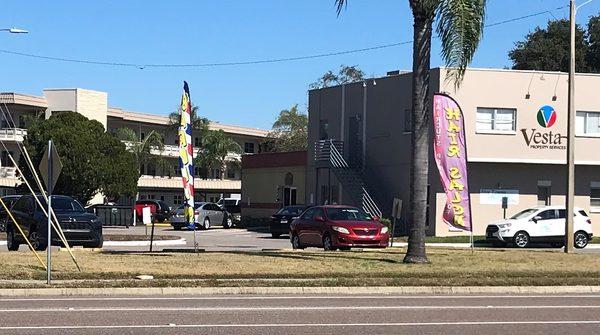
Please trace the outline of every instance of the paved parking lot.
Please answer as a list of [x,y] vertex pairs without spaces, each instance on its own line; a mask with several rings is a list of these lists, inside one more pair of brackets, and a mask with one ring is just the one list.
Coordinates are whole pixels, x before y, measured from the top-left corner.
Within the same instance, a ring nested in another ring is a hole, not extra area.
[[[196,230],[196,239],[199,248],[209,251],[238,251],[242,250],[255,251],[260,251],[264,249],[282,249],[291,247],[289,239],[286,235],[279,238],[272,238],[270,233],[264,232],[249,231],[244,229],[224,229],[220,227],[214,227],[207,231],[201,230]],[[174,235],[186,239],[186,245],[162,246],[156,246],[154,250],[179,248],[177,249],[194,248],[194,232],[187,230],[176,231],[169,227],[156,227],[155,234],[166,235]],[[134,227],[130,228],[106,228],[103,234],[112,234],[143,235],[150,234],[150,228],[140,227]],[[147,250],[149,246],[141,247],[129,247],[107,246],[103,249],[110,250]]]

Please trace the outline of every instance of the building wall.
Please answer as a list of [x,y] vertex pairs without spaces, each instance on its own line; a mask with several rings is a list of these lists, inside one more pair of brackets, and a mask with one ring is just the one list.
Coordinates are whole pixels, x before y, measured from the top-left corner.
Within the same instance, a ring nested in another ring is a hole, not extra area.
[[[527,208],[538,206],[538,185],[550,185],[551,193],[551,205],[565,205],[566,174],[564,166],[558,165],[525,164],[487,163],[469,163],[469,185],[471,192],[471,199],[472,215],[475,235],[484,235],[487,224],[503,218],[503,210],[500,204],[485,204],[481,190],[490,189],[516,190],[518,194],[518,204],[509,204],[507,210],[507,218]],[[576,166],[575,205],[585,210],[592,220],[592,228],[594,232],[600,232],[600,209],[590,209],[590,191],[592,183],[600,182],[600,166]],[[438,183],[435,190],[435,207],[431,214],[436,218],[441,218],[446,200],[445,194]],[[469,233],[454,231],[439,219],[436,219],[436,235],[441,236],[465,235]]]
[[[283,200],[279,191],[282,186],[296,188],[296,204],[305,204],[306,192],[305,193],[306,177],[306,151],[302,152],[269,153],[246,156],[242,157],[242,191],[241,198],[242,216],[243,220],[267,219],[276,211],[281,208]],[[289,173],[293,176],[293,180],[290,184],[286,177]]]
[[48,103],[48,108],[46,111],[46,118],[49,118],[53,112],[64,111],[69,111],[78,112],[89,119],[98,121],[103,125],[106,130],[107,126],[108,96],[106,92],[101,92],[76,88],[78,89],[50,89],[44,90],[44,95]]
[[[431,75],[430,94],[441,91],[448,92],[460,103],[464,113],[469,157],[470,177],[476,233],[481,233],[490,220],[499,218],[497,208],[489,205],[479,205],[480,189],[496,189],[498,181],[502,188],[515,187],[520,191],[520,205],[509,207],[513,214],[524,206],[537,206],[537,180],[552,180],[552,204],[564,203],[564,183],[559,180],[564,173],[561,164],[565,163],[566,129],[566,75],[548,72],[468,69],[458,92],[445,78],[446,69],[432,69]],[[401,230],[407,226],[410,174],[411,141],[407,116],[411,110],[411,73],[404,73],[348,85],[309,91],[309,154],[307,176],[307,201],[324,182],[323,167],[314,161],[314,142],[319,139],[319,121],[325,119],[338,121],[329,127],[330,138],[344,141],[345,159],[350,160],[350,149],[364,152],[366,184],[377,193],[384,217],[389,217],[394,196],[403,199]],[[576,136],[577,188],[577,205],[589,212],[590,183],[600,180],[600,157],[595,149],[600,143],[599,136]],[[430,204],[428,234],[453,235],[440,218],[445,199],[439,180],[439,176],[432,152],[429,166]],[[515,131],[499,133],[476,131],[477,107],[492,108],[511,108],[516,110]],[[600,76],[581,74],[576,77],[577,111],[600,111],[600,101],[593,90],[600,86]],[[537,123],[537,111],[544,105],[551,105],[557,113],[557,122],[546,129]],[[362,143],[353,143],[350,134],[350,117],[361,117],[360,128]],[[532,133],[539,133],[537,140],[551,134],[561,143],[535,146],[527,143]],[[597,213],[592,213],[592,221],[600,223]],[[345,193],[342,201],[351,201]],[[315,203],[324,200],[315,198]],[[317,167],[321,171],[317,177]]]

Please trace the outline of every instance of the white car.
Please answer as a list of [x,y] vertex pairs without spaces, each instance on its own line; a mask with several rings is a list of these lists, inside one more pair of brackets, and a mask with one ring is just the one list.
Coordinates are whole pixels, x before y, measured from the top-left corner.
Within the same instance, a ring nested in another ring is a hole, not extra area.
[[[213,226],[223,226],[223,228],[228,229],[233,226],[233,222],[229,213],[214,203],[202,202],[195,202],[194,209],[194,213],[195,225],[200,228],[206,230]],[[181,228],[187,225],[184,214],[185,205],[180,205],[173,213],[170,222],[174,229],[175,230],[181,230]]]
[[[504,245],[511,243],[520,248],[525,248],[531,243],[550,243],[554,246],[560,246],[564,245],[566,211],[564,206],[543,206],[524,210],[518,213],[509,219],[497,221],[488,225],[486,231],[486,240],[490,241],[496,245]],[[575,207],[574,228],[574,246],[577,248],[584,248],[593,237],[591,220],[583,209]]]

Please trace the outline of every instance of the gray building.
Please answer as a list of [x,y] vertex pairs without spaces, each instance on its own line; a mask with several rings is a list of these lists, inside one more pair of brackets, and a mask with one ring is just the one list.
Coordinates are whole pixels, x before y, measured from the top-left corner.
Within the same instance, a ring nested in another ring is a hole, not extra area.
[[[453,84],[445,81],[446,68],[432,69],[430,92],[447,92],[457,100],[464,113],[474,234],[483,234],[488,222],[502,218],[501,195],[509,198],[508,214],[539,205],[564,205],[566,143],[567,77],[566,73],[480,69],[468,69],[460,88],[456,90]],[[374,214],[390,218],[394,198],[402,199],[403,205],[399,229],[406,230],[408,213],[411,136],[411,73],[394,72],[385,77],[369,79],[362,82],[309,91],[309,146],[306,183],[306,202],[314,204],[339,203],[360,206]],[[576,205],[589,212],[595,230],[600,232],[600,156],[597,149],[600,144],[600,101],[595,90],[600,86],[600,75],[577,74],[576,94]],[[441,218],[446,199],[432,154],[429,172],[428,222],[428,234],[442,236],[461,234],[444,224]],[[556,121],[551,124],[539,124],[536,116],[542,106],[549,106],[556,112]],[[553,138],[554,143],[541,143],[547,137]]]

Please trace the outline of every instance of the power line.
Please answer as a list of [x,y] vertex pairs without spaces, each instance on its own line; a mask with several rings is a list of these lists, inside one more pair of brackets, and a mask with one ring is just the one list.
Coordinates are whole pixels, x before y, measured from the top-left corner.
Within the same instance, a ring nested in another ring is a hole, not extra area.
[[[47,56],[9,50],[0,49],[0,53],[23,57],[72,63],[120,67],[133,67],[141,69],[148,68],[194,68],[213,67],[236,66],[277,63],[315,59],[350,54],[359,53],[411,44],[413,40],[394,43],[386,44],[364,48],[302,56],[271,59],[231,62],[200,63],[196,64],[145,64],[118,62],[101,61]],[[485,28],[493,27],[522,20],[533,17],[545,14],[549,14],[553,16],[552,11],[563,9],[568,6],[562,6],[554,9],[542,11],[535,13],[505,20],[486,25]]]

